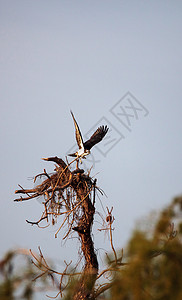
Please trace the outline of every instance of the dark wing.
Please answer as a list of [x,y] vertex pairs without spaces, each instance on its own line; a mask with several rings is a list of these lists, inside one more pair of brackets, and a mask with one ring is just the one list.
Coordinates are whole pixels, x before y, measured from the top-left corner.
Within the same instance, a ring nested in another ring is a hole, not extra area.
[[110,129],[106,126],[100,126],[91,137],[91,138],[84,143],[84,148],[88,150],[90,150],[93,146],[101,141],[104,137],[108,131]]
[[72,112],[71,110],[71,114],[73,118],[75,127],[76,140],[80,150],[82,148],[84,147],[83,144],[83,139],[78,125],[76,121]]

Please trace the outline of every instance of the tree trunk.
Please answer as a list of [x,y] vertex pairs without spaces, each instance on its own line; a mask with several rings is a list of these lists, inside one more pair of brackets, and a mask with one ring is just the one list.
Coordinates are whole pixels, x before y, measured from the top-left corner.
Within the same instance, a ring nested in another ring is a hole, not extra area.
[[83,213],[81,219],[79,220],[78,227],[72,229],[77,231],[79,235],[81,242],[81,247],[85,260],[85,264],[83,272],[76,286],[73,299],[76,300],[88,299],[91,296],[98,272],[98,264],[97,257],[94,250],[94,245],[91,236],[91,228],[93,221],[95,210],[94,203],[91,202],[91,196],[89,191],[88,186],[83,183],[77,191],[77,194],[81,201],[83,199],[82,205]]

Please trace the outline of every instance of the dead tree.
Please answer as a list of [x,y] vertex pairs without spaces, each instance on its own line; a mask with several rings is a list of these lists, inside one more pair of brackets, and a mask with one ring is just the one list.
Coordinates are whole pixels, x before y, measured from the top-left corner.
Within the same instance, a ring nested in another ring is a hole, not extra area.
[[[50,267],[44,257],[40,247],[38,256],[31,251],[30,252],[33,258],[33,263],[40,270],[40,274],[33,280],[35,280],[45,275],[51,276],[59,291],[55,298],[59,295],[62,297],[65,289],[71,285],[73,276],[77,278],[72,289],[72,299],[79,300],[89,299],[94,300],[117,283],[117,272],[121,273],[121,267],[129,265],[132,269],[133,261],[129,262],[123,263],[123,249],[118,257],[114,247],[112,233],[113,229],[112,225],[114,221],[112,213],[113,208],[107,210],[107,214],[103,228],[99,229],[100,231],[105,230],[109,232],[112,255],[106,253],[108,264],[107,268],[98,272],[98,261],[95,252],[91,232],[95,211],[95,193],[97,188],[96,181],[91,178],[89,174],[85,174],[84,170],[77,168],[71,172],[71,165],[76,159],[72,162],[67,164],[61,159],[57,157],[51,157],[44,160],[56,162],[54,173],[48,174],[44,169],[44,172],[35,176],[35,183],[38,177],[45,177],[44,181],[33,189],[25,189],[22,187],[14,193],[24,195],[19,198],[14,200],[19,202],[34,199],[40,196],[44,197],[43,206],[44,204],[44,212],[38,221],[26,221],[30,224],[41,227],[41,223],[46,221],[50,222],[54,225],[58,218],[63,217],[61,224],[55,235],[56,237],[67,221],[67,230],[63,239],[67,238],[71,233],[76,232],[81,243],[81,249],[85,260],[83,269],[81,273],[76,272],[74,269],[70,271],[70,263],[65,263],[65,268],[61,273]],[[165,246],[175,237],[177,233],[174,229],[174,224],[169,224],[172,206],[170,206],[170,217],[164,211],[162,221],[159,222],[157,229],[160,233],[159,238],[159,244],[156,248],[157,234],[155,238],[155,249],[149,249],[146,256],[149,260],[160,255],[165,252]],[[164,224],[168,228],[165,234],[165,239],[161,239],[161,227],[164,234]],[[180,200],[176,199],[174,204],[181,204]],[[56,280],[56,275],[60,276],[60,281]],[[98,283],[102,276],[102,283]]]
[[[70,164],[66,164],[63,160],[57,157],[51,157],[43,160],[51,161],[57,164],[56,165],[54,173],[50,175],[44,170],[44,172],[35,176],[34,182],[40,177],[45,177],[45,180],[39,185],[32,189],[24,189],[20,185],[21,189],[15,191],[16,194],[21,194],[20,198],[13,200],[19,202],[28,200],[42,196],[44,197],[43,206],[44,204],[44,212],[38,221],[26,221],[29,223],[40,227],[43,220],[48,222],[52,221],[52,225],[56,222],[58,217],[62,216],[64,217],[60,226],[55,235],[57,238],[58,233],[65,223],[67,222],[67,231],[63,239],[65,239],[73,230],[77,232],[81,242],[81,248],[85,261],[84,268],[75,287],[73,299],[77,300],[84,299],[93,298],[93,290],[98,273],[98,262],[96,254],[95,254],[93,241],[91,235],[91,230],[94,218],[95,210],[95,200],[96,180],[93,180],[89,175],[84,173],[84,170],[78,168],[71,172]],[[46,263],[44,263],[45,273],[54,273],[48,267]],[[62,287],[60,287],[60,294],[62,294]],[[62,275],[68,275],[64,271]]]
[[[42,196],[44,200],[42,203],[44,206],[44,211],[38,221],[32,221],[26,220],[29,224],[41,227],[43,222],[55,224],[59,218],[63,217],[61,224],[55,235],[55,238],[66,223],[67,229],[63,239],[65,239],[74,232],[77,232],[81,245],[81,249],[85,260],[83,269],[81,273],[76,272],[74,268],[70,273],[70,263],[66,263],[64,271],[59,272],[51,268],[46,261],[39,247],[39,257],[30,250],[33,260],[34,265],[40,270],[40,274],[35,279],[35,280],[45,275],[49,275],[52,279],[56,281],[55,276],[59,275],[60,279],[57,285],[59,291],[55,298],[59,295],[63,297],[63,291],[69,286],[72,281],[73,276],[76,276],[76,282],[74,285],[72,298],[75,300],[90,299],[94,300],[107,290],[113,285],[112,280],[121,267],[128,264],[122,262],[123,256],[123,248],[118,258],[113,243],[112,231],[113,231],[112,225],[114,221],[112,210],[107,209],[107,215],[105,219],[103,217],[103,228],[99,231],[106,230],[109,232],[111,248],[113,254],[111,257],[106,251],[106,256],[108,263],[107,268],[98,272],[98,262],[91,234],[95,211],[95,195],[97,189],[102,195],[102,192],[96,185],[96,181],[91,178],[89,173],[85,174],[84,170],[77,168],[71,172],[71,165],[77,158],[70,163],[65,163],[61,158],[55,157],[51,157],[43,160],[55,162],[56,164],[53,174],[48,174],[44,168],[44,172],[35,176],[34,183],[39,178],[44,178],[43,182],[32,189],[25,189],[20,186],[21,189],[14,192],[21,195],[19,198],[14,200],[19,202],[34,199]],[[105,279],[100,284],[98,283],[101,277]]]

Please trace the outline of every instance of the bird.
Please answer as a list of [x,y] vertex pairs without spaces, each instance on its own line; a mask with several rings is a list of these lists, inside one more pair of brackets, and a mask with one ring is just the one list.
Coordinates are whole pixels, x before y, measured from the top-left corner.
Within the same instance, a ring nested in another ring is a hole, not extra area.
[[90,154],[90,149],[95,145],[101,141],[107,133],[109,129],[107,126],[107,125],[100,126],[86,142],[83,141],[82,135],[79,127],[72,111],[70,111],[74,122],[75,129],[76,139],[79,149],[75,153],[69,154],[67,155],[73,157],[77,157],[78,161],[80,160],[81,163],[81,158],[86,158],[86,156]]

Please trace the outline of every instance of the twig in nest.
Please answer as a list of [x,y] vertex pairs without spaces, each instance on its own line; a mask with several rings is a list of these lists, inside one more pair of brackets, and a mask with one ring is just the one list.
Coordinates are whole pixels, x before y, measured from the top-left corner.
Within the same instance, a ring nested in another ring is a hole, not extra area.
[[32,225],[36,225],[40,228],[45,228],[49,226],[49,224],[45,226],[43,226],[43,227],[38,224],[45,219],[47,219],[47,216],[43,216],[45,217],[41,217],[39,220],[34,222],[26,220],[26,222]]
[[63,222],[59,228],[56,232],[55,234],[55,238],[57,238],[57,235],[63,226],[66,220],[71,213],[85,200],[88,196],[93,188],[93,185],[91,188],[82,200],[69,211]]

